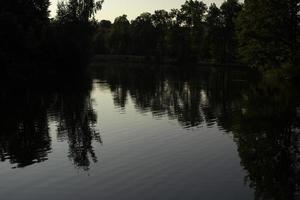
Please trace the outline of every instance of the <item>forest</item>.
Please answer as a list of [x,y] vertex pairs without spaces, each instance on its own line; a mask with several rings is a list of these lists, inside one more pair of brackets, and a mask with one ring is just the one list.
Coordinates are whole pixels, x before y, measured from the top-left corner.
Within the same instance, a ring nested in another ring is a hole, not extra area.
[[215,4],[207,5],[203,1],[193,0],[187,0],[180,8],[169,11],[163,10],[158,10],[153,13],[143,13],[133,20],[128,20],[126,15],[119,16],[112,22],[105,20],[100,21],[95,18],[95,14],[102,9],[103,0],[74,0],[62,1],[58,4],[56,17],[50,18],[49,14],[50,0],[35,0],[25,1],[12,0],[0,2],[0,51],[1,79],[10,77],[27,79],[51,75],[56,76],[73,72],[80,73],[85,70],[94,55],[127,55],[144,56],[158,63],[166,62],[185,63],[236,64],[255,68],[263,74],[270,72],[290,77],[299,77],[300,47],[300,0],[279,1],[275,0],[246,0],[242,2],[235,0],[226,0],[219,7]]

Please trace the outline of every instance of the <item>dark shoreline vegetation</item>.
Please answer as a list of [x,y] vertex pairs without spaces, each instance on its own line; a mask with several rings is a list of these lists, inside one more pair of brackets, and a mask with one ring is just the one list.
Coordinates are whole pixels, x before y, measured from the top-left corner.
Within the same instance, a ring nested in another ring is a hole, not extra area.
[[150,60],[154,63],[187,63],[220,64],[224,65],[235,64],[252,67],[259,70],[263,74],[272,75],[288,78],[299,76],[299,42],[300,38],[299,29],[299,0],[288,0],[279,2],[274,0],[245,0],[244,4],[236,0],[227,0],[218,8],[214,3],[208,6],[201,1],[193,0],[188,0],[178,9],[173,9],[169,12],[164,10],[158,10],[153,13],[143,13],[134,20],[128,21],[126,14],[116,18],[113,23],[107,20],[97,21],[94,17],[95,13],[101,9],[103,1],[85,0],[71,0],[59,3],[56,18],[49,19],[49,0],[40,0],[20,1],[13,0],[0,2],[0,24],[2,28],[0,34],[0,52],[1,78],[32,79],[43,77],[55,77],[72,73],[82,74],[86,69],[93,55],[100,54],[109,58],[120,55],[129,55],[138,59],[145,57],[141,61],[146,62]]

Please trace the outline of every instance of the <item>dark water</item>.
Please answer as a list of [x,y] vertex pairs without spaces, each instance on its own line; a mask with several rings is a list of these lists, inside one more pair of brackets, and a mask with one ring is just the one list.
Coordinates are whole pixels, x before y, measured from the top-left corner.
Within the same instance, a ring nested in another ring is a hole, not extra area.
[[299,199],[300,167],[299,137],[300,131],[300,92],[292,83],[271,81],[253,81],[251,71],[236,69],[197,69],[182,70],[175,68],[162,68],[147,66],[109,66],[95,66],[96,70],[92,70],[92,78],[84,78],[62,82],[52,82],[51,86],[14,84],[16,86],[2,86],[0,95],[0,199],[7,200],[27,199],[32,200],[96,199],[119,200],[192,200],[196,199],[211,200],[256,200],[293,200]]

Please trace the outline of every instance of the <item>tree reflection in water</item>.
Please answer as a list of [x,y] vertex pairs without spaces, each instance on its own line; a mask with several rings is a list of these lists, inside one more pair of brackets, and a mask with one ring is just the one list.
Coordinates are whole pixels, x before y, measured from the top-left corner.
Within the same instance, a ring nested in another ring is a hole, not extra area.
[[[300,122],[299,107],[300,101],[300,90],[295,85],[284,81],[279,82],[271,79],[261,80],[252,80],[247,77],[253,77],[250,71],[230,68],[207,68],[183,70],[175,67],[131,66],[116,67],[110,64],[109,66],[99,66],[94,74],[95,78],[100,79],[99,84],[105,83],[109,86],[116,106],[125,109],[131,99],[137,111],[142,113],[149,112],[153,114],[154,118],[160,119],[165,116],[175,120],[184,128],[211,127],[216,126],[221,130],[233,135],[241,160],[241,164],[247,173],[245,180],[248,185],[255,189],[256,199],[295,200],[299,198],[300,168],[299,138]],[[3,162],[7,160],[19,167],[23,167],[47,160],[51,147],[51,138],[49,134],[49,124],[52,119],[57,122],[57,135],[60,141],[67,141],[69,146],[68,156],[75,166],[84,170],[88,170],[92,162],[98,162],[93,146],[94,141],[101,143],[100,135],[95,126],[98,117],[93,109],[90,95],[92,88],[92,81],[87,78],[74,81],[64,81],[70,84],[57,83],[49,89],[43,89],[25,86],[20,90],[20,86],[1,90],[0,103],[1,114],[0,124],[1,128],[0,137],[0,158]]]
[[291,85],[283,82],[279,83],[269,82],[264,81],[259,83],[255,86],[250,88],[243,93],[244,97],[241,101],[241,109],[234,116],[232,128],[235,140],[238,146],[239,154],[241,158],[241,163],[248,172],[246,179],[250,184],[251,187],[255,188],[256,199],[299,199],[299,195],[300,171],[300,145],[299,141],[300,137],[300,117],[296,107],[299,107],[299,90]]
[[175,68],[168,69],[156,67],[102,66],[96,77],[109,84],[116,106],[123,108],[126,106],[127,98],[131,98],[139,112],[150,112],[156,117],[167,116],[178,121],[185,128],[204,126],[210,127],[214,125],[227,132],[233,134],[241,160],[241,164],[247,172],[246,183],[255,190],[255,199],[269,199],[282,200],[299,198],[300,168],[300,142],[300,118],[299,114],[300,98],[300,91],[295,85],[285,81],[259,80],[251,80],[247,77],[253,77],[253,73],[245,70],[219,68],[211,69],[197,69],[182,70]]
[[60,90],[55,99],[56,99],[53,108],[53,113],[55,113],[55,119],[58,123],[57,135],[60,140],[66,140],[69,145],[69,153],[68,157],[73,161],[74,165],[85,170],[89,169],[90,161],[97,162],[97,158],[93,148],[92,143],[94,141],[102,143],[99,132],[96,130],[95,125],[97,121],[97,116],[93,109],[92,105],[92,101],[90,97],[90,93],[92,88],[91,80],[85,80],[85,82],[78,82]]
[[0,120],[1,131],[0,134],[0,155],[1,161],[9,160],[13,164],[17,164],[17,167],[25,167],[31,164],[47,160],[48,153],[51,149],[51,141],[48,130],[47,109],[50,104],[47,94],[42,94],[35,91],[30,91],[23,88],[17,89],[19,90],[2,91],[0,102],[1,115]]
[[[193,127],[207,124],[212,125],[219,119],[221,124],[223,121],[220,115],[228,114],[233,111],[235,106],[234,101],[238,102],[241,97],[241,89],[245,87],[246,82],[238,80],[238,85],[229,79],[239,77],[239,79],[246,77],[247,73],[242,70],[239,72],[231,72],[226,70],[206,69],[195,74],[195,69],[184,70],[172,67],[166,68],[153,67],[149,66],[144,67],[124,66],[108,67],[102,66],[97,72],[95,76],[103,81],[107,82],[113,95],[115,105],[121,108],[125,108],[129,95],[138,111],[143,112],[151,111],[155,117],[159,117],[165,115],[173,119],[177,119],[183,127]],[[227,117],[223,115],[224,121]]]
[[91,162],[97,162],[97,158],[94,152],[92,144],[93,140],[101,143],[100,135],[94,126],[97,120],[97,116],[92,107],[92,103],[89,95],[92,88],[92,81],[86,77],[74,80],[66,80],[58,82],[51,86],[47,85],[40,86],[26,85],[22,89],[20,85],[5,88],[1,91],[0,102],[0,106],[2,113],[0,121],[1,130],[0,135],[0,157],[2,162],[8,160],[13,164],[17,164],[17,167],[24,167],[39,162],[47,160],[49,152],[51,151],[51,138],[49,134],[49,127],[50,121],[54,119],[58,123],[57,131],[58,137],[61,141],[66,140],[69,145],[69,153],[68,157],[73,161],[74,165],[84,170],[88,170]]

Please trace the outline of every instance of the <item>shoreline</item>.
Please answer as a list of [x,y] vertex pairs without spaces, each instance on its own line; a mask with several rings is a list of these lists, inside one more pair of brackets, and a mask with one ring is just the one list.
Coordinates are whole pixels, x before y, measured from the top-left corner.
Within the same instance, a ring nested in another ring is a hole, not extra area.
[[249,66],[238,63],[217,63],[205,61],[191,62],[186,61],[182,62],[179,62],[174,59],[169,58],[165,58],[161,60],[157,60],[154,56],[146,56],[126,55],[113,55],[97,54],[96,56],[95,54],[91,60],[91,63],[104,63],[108,62],[112,63],[116,63],[137,64],[148,64],[169,65],[177,65],[175,66],[187,65],[203,67],[210,67],[208,66],[215,67],[229,67],[246,68],[250,68]]

